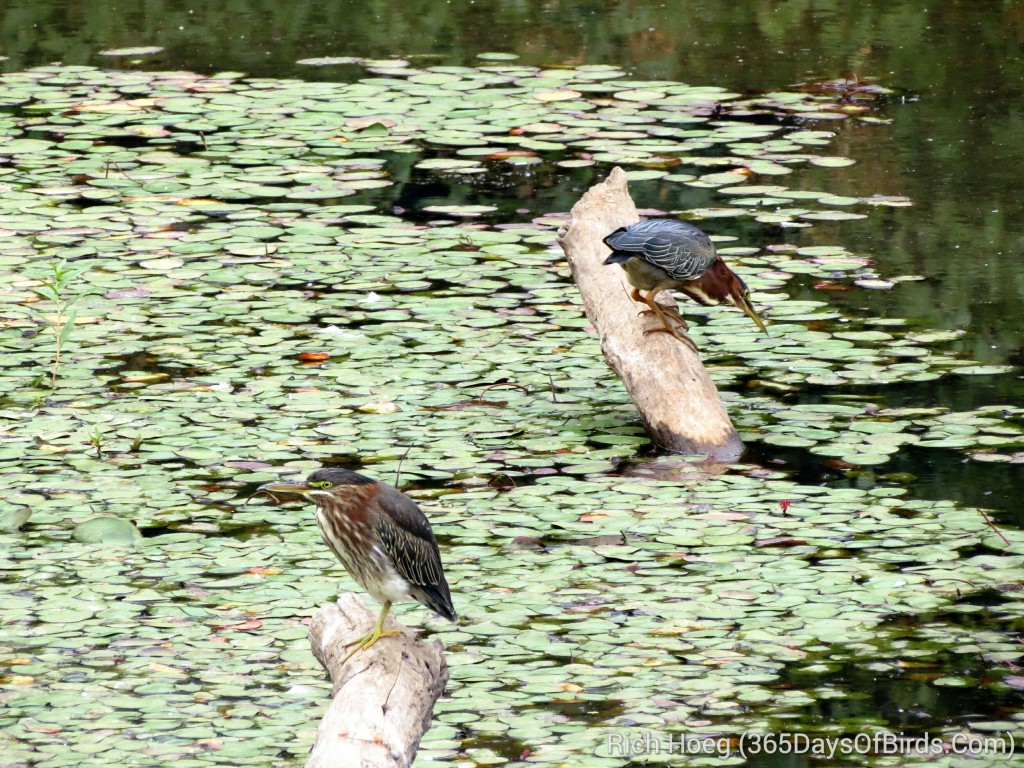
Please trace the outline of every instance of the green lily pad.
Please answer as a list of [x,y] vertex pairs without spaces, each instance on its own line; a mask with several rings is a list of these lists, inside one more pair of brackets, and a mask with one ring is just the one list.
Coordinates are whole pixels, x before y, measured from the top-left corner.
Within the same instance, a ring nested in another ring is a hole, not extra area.
[[129,521],[118,518],[105,516],[93,518],[77,525],[72,533],[75,540],[83,543],[113,545],[130,544],[142,538],[142,534],[134,524]]

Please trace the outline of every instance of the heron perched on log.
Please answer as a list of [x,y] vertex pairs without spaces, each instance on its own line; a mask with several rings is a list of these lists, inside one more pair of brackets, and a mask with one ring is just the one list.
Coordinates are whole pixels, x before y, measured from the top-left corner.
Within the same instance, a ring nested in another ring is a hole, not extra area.
[[[663,290],[677,289],[701,305],[731,304],[743,310],[767,334],[766,328],[754,309],[747,286],[725,263],[706,234],[691,224],[673,219],[651,219],[617,229],[602,240],[613,251],[603,264],[621,264],[633,289],[630,296],[636,301],[643,303],[662,321],[664,328],[651,329],[645,333],[663,330],[697,351],[697,347],[686,333],[688,325],[678,311],[654,301],[656,295]],[[674,327],[669,320],[676,320],[681,325]]]
[[438,545],[427,518],[414,501],[394,487],[346,469],[331,468],[314,471],[303,484],[277,482],[261,485],[257,492],[272,494],[296,494],[315,504],[318,525],[324,540],[352,577],[372,598],[383,606],[375,627],[366,635],[353,642],[355,646],[341,662],[345,662],[357,651],[371,646],[381,637],[399,634],[395,631],[384,631],[383,626],[392,604],[410,596],[439,615],[452,621],[458,619],[443,571]]

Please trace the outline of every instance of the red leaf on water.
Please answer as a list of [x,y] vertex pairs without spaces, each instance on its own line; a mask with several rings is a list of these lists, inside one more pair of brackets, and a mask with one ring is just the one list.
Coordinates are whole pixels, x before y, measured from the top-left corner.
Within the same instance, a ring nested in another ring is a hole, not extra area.
[[247,631],[253,631],[262,627],[262,620],[254,619],[231,625],[219,625],[214,627],[215,629],[220,630]]

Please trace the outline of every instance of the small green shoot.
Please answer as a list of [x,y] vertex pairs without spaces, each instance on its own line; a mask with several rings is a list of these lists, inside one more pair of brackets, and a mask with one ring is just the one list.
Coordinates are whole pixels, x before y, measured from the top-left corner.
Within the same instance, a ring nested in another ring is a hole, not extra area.
[[89,442],[95,449],[97,458],[101,458],[103,437],[102,433],[98,427],[94,427],[92,431],[89,435]]
[[55,340],[55,348],[53,366],[50,376],[50,388],[55,389],[62,351],[70,338],[77,314],[71,307],[78,297],[67,299],[67,290],[70,284],[90,268],[91,264],[70,265],[63,259],[58,262],[51,262],[52,274],[39,279],[42,286],[31,289],[41,298],[53,303],[56,313],[46,320],[54,334]]

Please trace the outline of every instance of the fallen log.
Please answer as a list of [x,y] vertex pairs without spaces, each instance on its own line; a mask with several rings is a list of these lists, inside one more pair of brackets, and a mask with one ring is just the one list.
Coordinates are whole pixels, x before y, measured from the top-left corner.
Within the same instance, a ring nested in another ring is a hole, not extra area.
[[443,692],[448,679],[448,670],[440,640],[430,644],[420,640],[413,631],[389,616],[384,630],[399,630],[401,635],[383,637],[371,647],[358,652],[342,665],[350,643],[368,632],[378,616],[354,593],[340,595],[336,604],[324,606],[313,616],[309,633],[313,654],[329,673],[333,683],[333,698],[320,724],[315,744],[306,764],[306,768],[407,768],[412,765],[421,737],[430,725],[434,704]]
[[[603,356],[622,381],[654,443],[675,453],[702,454],[716,461],[735,461],[744,448],[715,387],[697,353],[667,333],[643,333],[662,326],[657,317],[638,315],[643,306],[632,300],[624,272],[619,266],[602,264],[610,252],[602,239],[619,227],[639,221],[637,210],[628,192],[626,173],[615,167],[604,182],[592,186],[573,207],[569,221],[561,227],[557,239],[566,254],[570,269],[583,300],[585,312],[600,336]],[[664,291],[658,302],[675,309],[675,304]]]

